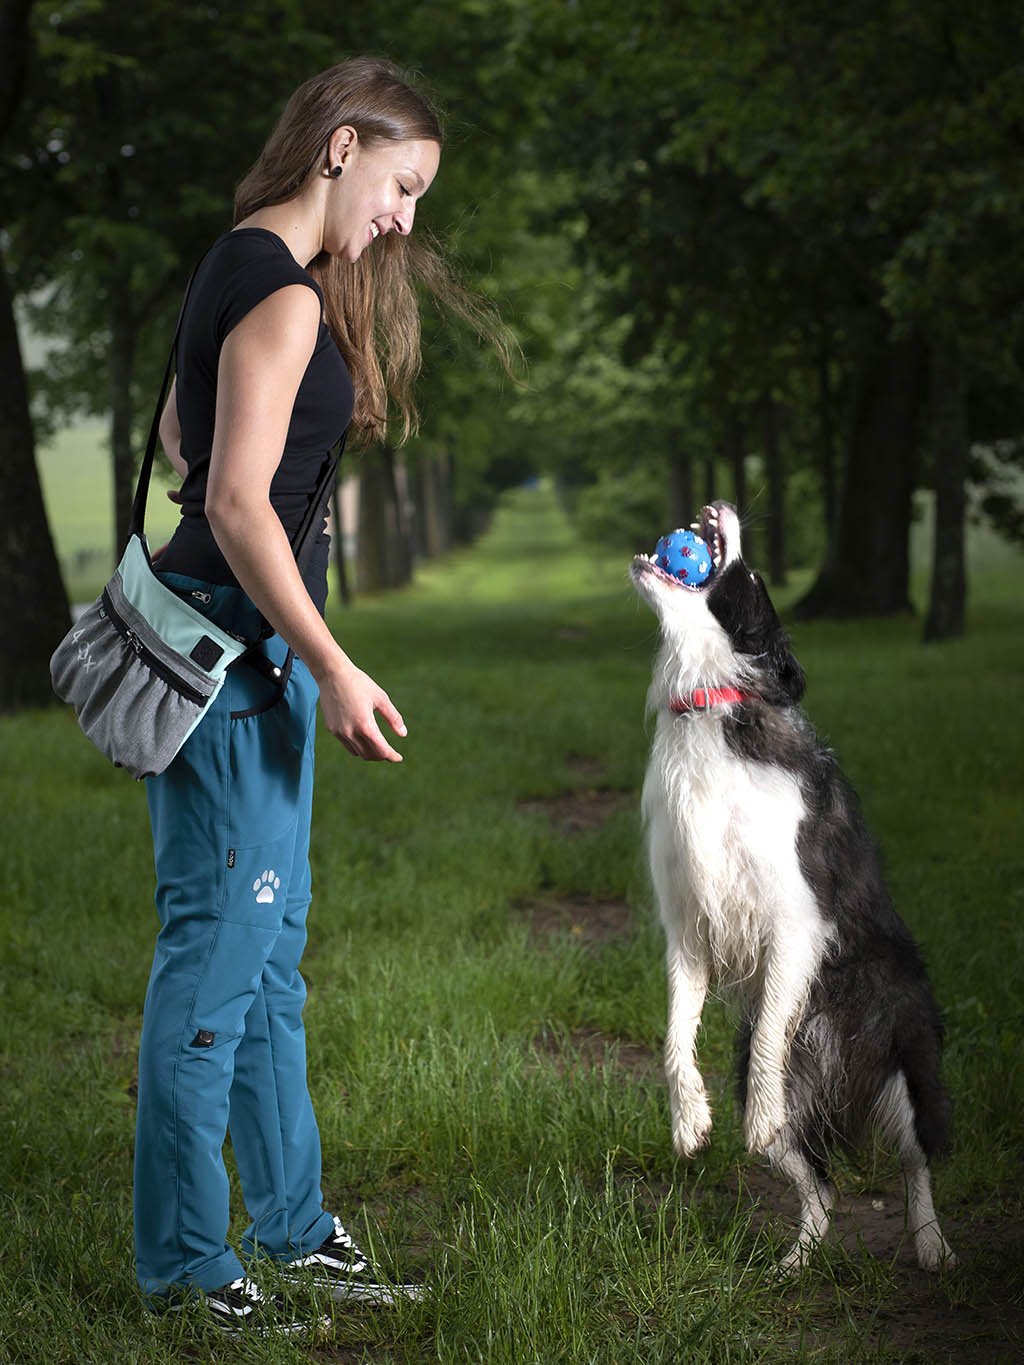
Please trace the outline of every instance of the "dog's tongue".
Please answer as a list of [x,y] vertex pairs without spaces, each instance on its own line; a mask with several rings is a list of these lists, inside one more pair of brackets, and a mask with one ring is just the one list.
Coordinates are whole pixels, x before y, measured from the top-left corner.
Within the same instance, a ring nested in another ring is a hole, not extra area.
[[713,569],[712,557],[706,542],[691,530],[679,528],[659,538],[654,551],[657,566],[689,586],[698,586],[709,577]]

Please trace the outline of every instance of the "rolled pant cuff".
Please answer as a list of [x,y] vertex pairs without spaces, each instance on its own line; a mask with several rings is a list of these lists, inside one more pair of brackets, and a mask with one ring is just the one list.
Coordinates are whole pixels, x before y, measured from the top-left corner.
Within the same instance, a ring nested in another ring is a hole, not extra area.
[[217,1289],[243,1276],[244,1272],[238,1256],[230,1250],[217,1257],[204,1263],[200,1269],[174,1282],[161,1281],[150,1277],[139,1277],[139,1285],[144,1295],[157,1303],[179,1297],[183,1291],[191,1289],[206,1291]]
[[301,1234],[291,1239],[289,1245],[282,1250],[272,1248],[247,1234],[242,1237],[242,1253],[248,1257],[265,1257],[280,1261],[289,1261],[311,1253],[320,1247],[334,1232],[334,1219],[331,1213],[325,1211]]

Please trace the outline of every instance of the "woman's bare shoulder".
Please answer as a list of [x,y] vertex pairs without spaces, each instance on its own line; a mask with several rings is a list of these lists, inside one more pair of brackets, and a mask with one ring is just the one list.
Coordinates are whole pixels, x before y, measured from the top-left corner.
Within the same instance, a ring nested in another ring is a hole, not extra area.
[[225,344],[233,348],[264,347],[270,342],[276,350],[285,349],[305,350],[307,360],[315,346],[322,317],[320,298],[314,289],[301,282],[284,284],[261,300],[235,326]]

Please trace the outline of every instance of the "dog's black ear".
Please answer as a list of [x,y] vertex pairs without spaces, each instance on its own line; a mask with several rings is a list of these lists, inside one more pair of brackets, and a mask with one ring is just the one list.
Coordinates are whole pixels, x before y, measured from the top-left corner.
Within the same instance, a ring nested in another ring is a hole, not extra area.
[[801,666],[789,648],[788,638],[781,633],[777,645],[773,648],[774,662],[773,676],[784,696],[793,703],[801,702],[806,689],[806,676]]
[[774,695],[771,699],[776,701],[797,703],[801,701],[806,689],[806,676],[790,647],[790,642],[776,613],[766,586],[759,573],[751,573],[750,577],[757,589],[767,635],[765,652],[767,656],[768,670]]

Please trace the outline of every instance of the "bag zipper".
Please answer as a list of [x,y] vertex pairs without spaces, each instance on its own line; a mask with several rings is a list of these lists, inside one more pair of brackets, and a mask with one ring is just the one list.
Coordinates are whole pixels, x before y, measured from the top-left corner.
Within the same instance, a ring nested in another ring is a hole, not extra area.
[[131,629],[115,609],[107,589],[105,587],[101,595],[104,609],[118,633],[148,667],[184,698],[197,705],[204,706],[210,698],[176,675],[172,669],[151,650],[144,643],[135,631]]

